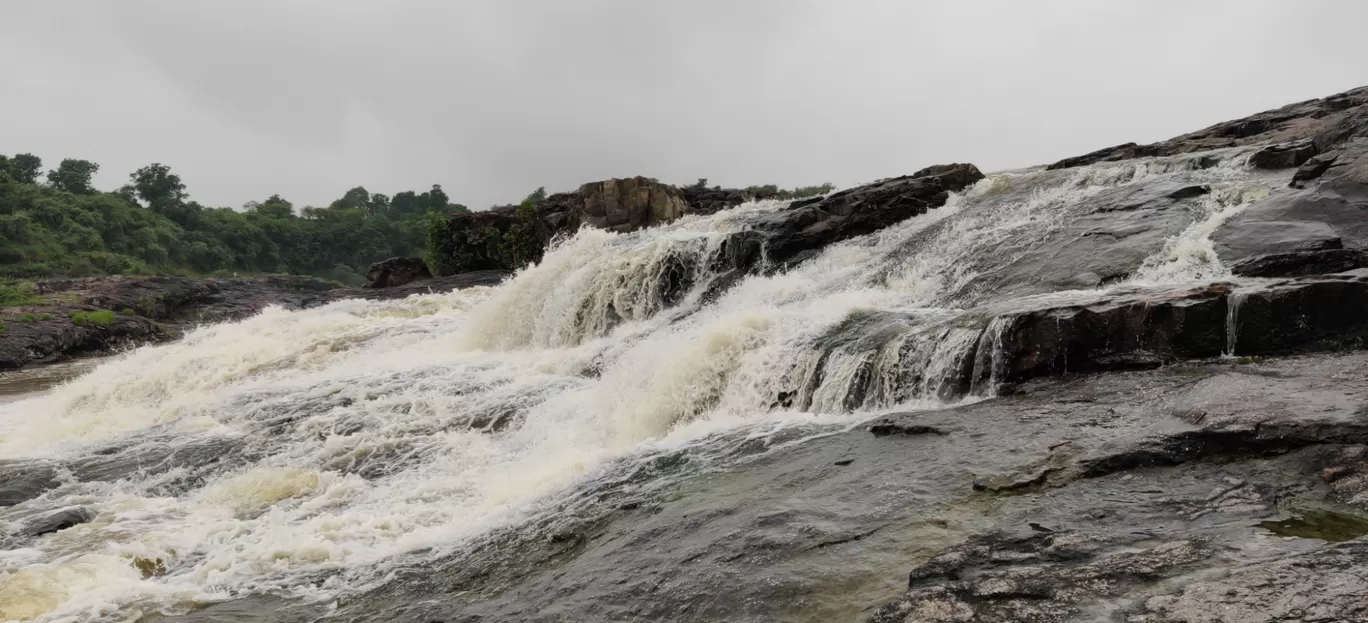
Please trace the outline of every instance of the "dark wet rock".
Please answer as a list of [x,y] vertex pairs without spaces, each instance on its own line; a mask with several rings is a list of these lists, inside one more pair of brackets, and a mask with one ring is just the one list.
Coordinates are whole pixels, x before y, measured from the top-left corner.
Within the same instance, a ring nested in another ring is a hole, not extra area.
[[45,514],[26,523],[22,530],[23,536],[38,537],[70,528],[93,520],[97,516],[94,511],[84,507],[74,506],[61,509]]
[[143,477],[179,471],[185,478],[168,483],[166,487],[180,493],[179,487],[194,483],[206,474],[233,468],[243,459],[244,442],[241,438],[213,435],[160,437],[149,435],[135,443],[94,448],[89,455],[67,462],[64,466],[79,482],[112,482],[136,476]]
[[[0,316],[7,328],[0,336],[0,369],[13,369],[36,363],[51,362],[75,355],[105,351],[136,344],[167,339],[172,334],[158,323],[140,316],[106,311],[86,305],[65,305],[56,307],[45,307],[38,311],[17,310]],[[85,314],[102,313],[114,315],[108,323],[82,320]],[[22,314],[32,314],[33,320],[19,320]]]
[[1363,346],[1368,335],[1368,321],[1362,311],[1368,307],[1368,276],[1363,269],[1334,275],[1309,277],[1285,282],[1244,294],[1238,300],[1236,339],[1234,353],[1242,355],[1283,355]]
[[1303,188],[1309,182],[1319,178],[1337,161],[1342,152],[1338,150],[1332,150],[1312,157],[1302,164],[1294,174],[1289,186],[1295,188]]
[[433,276],[424,262],[421,258],[411,258],[395,257],[371,265],[366,274],[367,282],[366,288],[384,288],[400,286],[416,281],[431,279]]
[[[959,398],[969,394],[982,395],[1001,384],[1016,384],[1038,377],[1125,370],[1152,369],[1177,362],[1225,355],[1276,356],[1362,348],[1368,341],[1368,268],[1347,272],[1249,284],[1220,283],[1193,287],[1128,287],[1028,297],[950,313],[860,311],[831,328],[813,345],[815,364],[799,385],[785,391],[777,403],[796,409],[829,408],[839,405],[814,405],[815,397],[833,375],[842,386],[843,410],[870,409],[919,397]],[[829,362],[858,362],[853,370],[846,363],[832,372],[827,369]],[[888,361],[898,362],[896,371],[882,368]]]
[[444,293],[474,287],[486,287],[497,286],[510,276],[511,271],[497,269],[495,270],[473,271],[459,274],[410,282],[400,286],[393,286],[381,289],[339,289],[326,292],[312,305],[347,299],[387,300],[404,298],[413,295]]
[[48,461],[1,460],[0,465],[0,507],[8,507],[28,501],[59,485],[58,478],[57,465]]
[[[1010,312],[997,346],[1004,368],[999,371],[1003,380],[1013,382],[1044,375],[1155,367],[1180,360],[1215,357],[1234,345],[1234,355],[1283,355],[1360,347],[1368,337],[1368,319],[1361,311],[1368,308],[1368,271],[1356,270],[1332,275],[1318,275],[1248,288],[1233,288],[1222,284],[1183,290],[1162,289],[1112,293],[1080,304],[1049,306],[1030,311]],[[1230,306],[1236,305],[1233,328]]]
[[1156,147],[1148,145],[1142,146],[1132,142],[1102,149],[1082,155],[1063,159],[1048,166],[1047,170],[1054,170],[1088,165],[1100,162],[1106,162],[1160,155],[1160,150]]
[[1368,251],[1357,249],[1325,249],[1266,254],[1252,257],[1234,263],[1229,267],[1234,275],[1245,277],[1295,277],[1342,272],[1368,267]]
[[915,178],[921,178],[934,177],[940,180],[945,189],[951,192],[959,192],[974,185],[985,177],[975,165],[967,163],[950,163],[930,166],[913,173],[908,177]]
[[871,424],[867,429],[876,436],[883,436],[898,435],[905,436],[928,435],[946,435],[945,431],[932,426],[912,424],[889,420],[880,420]]
[[1317,153],[1317,149],[1312,139],[1303,139],[1298,141],[1268,146],[1252,154],[1249,161],[1251,165],[1263,169],[1282,169],[1299,167]]
[[1142,293],[1082,305],[1054,307],[1016,315],[1004,331],[999,348],[1006,363],[1005,380],[1011,382],[1048,374],[1157,367],[1165,362],[1220,355],[1226,344],[1226,297],[1229,288],[1214,286],[1179,292],[1163,291],[1148,296]]
[[[1212,240],[1223,261],[1233,265],[1259,260],[1263,256],[1333,249],[1368,251],[1368,181],[1368,138],[1354,140],[1332,154],[1319,156],[1305,164],[1294,178],[1292,189],[1278,189],[1266,198],[1253,203],[1228,221],[1212,235]],[[1266,276],[1293,276],[1294,273],[1273,275],[1263,270]]]
[[[1069,212],[1061,215],[1058,226],[1045,230],[1043,237],[1020,249],[1003,247],[995,257],[967,258],[976,265],[978,276],[963,286],[960,297],[970,302],[1092,286],[1124,279],[1139,269],[1145,259],[1161,250],[1169,239],[1183,231],[1191,222],[1191,210],[1210,189],[1204,185],[1170,181],[1157,181],[1107,189],[1071,206]],[[1002,264],[1004,256],[1011,261]]]
[[1318,220],[1279,220],[1257,221],[1240,219],[1237,224],[1224,227],[1212,238],[1219,252],[1233,264],[1254,260],[1269,255],[1343,249],[1343,241],[1335,229],[1328,223]]
[[696,214],[711,214],[734,207],[753,199],[740,189],[726,189],[719,187],[710,188],[705,186],[691,185],[679,189],[682,196]]
[[812,252],[834,243],[870,233],[944,205],[950,193],[960,191],[984,177],[973,164],[953,164],[929,167],[912,175],[893,178],[840,191],[827,196],[799,200],[753,224],[750,230],[735,234],[724,243],[717,268],[745,273],[759,269],[763,260],[773,267],[791,265],[810,257]]

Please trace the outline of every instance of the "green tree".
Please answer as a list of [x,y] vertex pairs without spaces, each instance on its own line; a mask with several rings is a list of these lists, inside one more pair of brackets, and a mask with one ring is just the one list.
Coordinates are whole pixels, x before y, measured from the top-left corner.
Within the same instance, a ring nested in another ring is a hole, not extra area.
[[390,198],[386,195],[382,193],[371,193],[368,207],[368,211],[372,216],[381,215],[388,213],[390,209]]
[[79,194],[89,194],[95,191],[92,186],[92,178],[99,168],[98,164],[86,160],[70,159],[64,159],[56,170],[49,171],[47,177],[49,185],[58,190]]
[[426,250],[424,261],[435,276],[443,276],[452,274],[460,270],[460,259],[456,256],[459,252],[451,236],[447,217],[437,213],[427,213],[426,218],[425,236]]
[[544,201],[547,197],[547,193],[544,187],[539,187],[525,198],[523,202],[525,204],[530,203],[535,204]]
[[9,159],[7,167],[10,177],[17,182],[29,184],[36,183],[42,170],[42,160],[38,156],[28,153],[21,153]]
[[171,202],[181,202],[188,196],[185,191],[185,187],[178,175],[170,172],[170,167],[159,163],[154,163],[139,169],[130,175],[132,185],[137,196],[150,207]]
[[256,203],[247,212],[269,219],[282,219],[295,217],[293,206],[290,202],[282,198],[276,193],[263,202]]
[[450,202],[448,196],[438,184],[433,184],[429,192],[424,194],[428,195],[427,211],[433,211],[440,212],[446,209]]
[[391,211],[398,217],[417,214],[423,214],[426,210],[426,201],[420,201],[418,195],[413,191],[404,191],[394,195],[390,204]]
[[329,207],[336,209],[369,209],[370,197],[370,193],[363,187],[358,186],[347,191],[343,197],[333,202]]

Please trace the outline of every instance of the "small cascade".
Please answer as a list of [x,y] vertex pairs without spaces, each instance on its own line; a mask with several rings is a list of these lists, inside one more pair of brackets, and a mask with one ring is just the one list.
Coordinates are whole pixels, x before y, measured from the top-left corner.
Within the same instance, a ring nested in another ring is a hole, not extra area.
[[1199,203],[1190,225],[1177,235],[1169,239],[1162,250],[1146,259],[1130,281],[1136,284],[1155,285],[1187,281],[1211,281],[1230,277],[1230,272],[1221,261],[1212,242],[1211,235],[1228,220],[1242,212],[1253,202],[1266,197],[1269,192],[1268,184],[1258,181],[1240,181],[1214,185]]
[[1226,336],[1226,346],[1223,354],[1227,357],[1234,357],[1238,342],[1239,314],[1240,308],[1248,296],[1248,292],[1233,290],[1227,295]]
[[1006,361],[1003,338],[1015,319],[1005,314],[993,318],[978,340],[975,348],[973,368],[970,378],[969,396],[988,397],[995,395],[1006,375]]

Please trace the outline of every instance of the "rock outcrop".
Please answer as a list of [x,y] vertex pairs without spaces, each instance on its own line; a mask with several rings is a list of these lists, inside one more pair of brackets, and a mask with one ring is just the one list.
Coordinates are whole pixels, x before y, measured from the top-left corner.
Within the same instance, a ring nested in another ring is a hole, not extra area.
[[16,314],[4,314],[5,330],[0,336],[0,370],[19,368],[30,364],[50,362],[77,355],[103,352],[143,343],[169,339],[175,334],[153,320],[135,314],[119,313],[86,305],[64,306],[47,311],[24,311],[24,307]]
[[371,265],[366,274],[367,283],[365,287],[370,288],[385,288],[401,286],[416,281],[431,279],[432,275],[422,258],[409,258],[395,257]]
[[583,185],[578,192],[583,202],[578,210],[570,215],[571,219],[596,228],[620,232],[626,232],[670,222],[692,212],[692,208],[683,198],[678,189],[643,177],[617,179]]
[[572,234],[582,226],[590,226],[620,232],[626,232],[669,222],[694,211],[678,188],[642,176],[584,184],[576,192],[552,194],[541,201],[520,206],[503,206],[484,211],[455,214],[448,218],[446,231],[439,249],[435,250],[443,259],[445,273],[455,273],[482,270],[510,270],[539,259],[543,249],[556,237]]
[[732,235],[724,244],[719,263],[726,269],[743,273],[755,271],[763,260],[775,268],[792,265],[814,256],[818,251],[834,243],[874,232],[944,205],[950,193],[962,190],[985,177],[973,164],[950,164],[929,167],[913,174],[884,180],[840,191],[825,197],[798,200],[752,224],[751,229]]
[[1367,122],[1354,136],[1308,160],[1297,171],[1289,188],[1276,191],[1268,197],[1252,204],[1221,227],[1212,238],[1223,260],[1230,264],[1237,275],[1258,276],[1289,276],[1314,273],[1322,267],[1365,267],[1363,253],[1368,251],[1368,165],[1368,126]]
[[1220,123],[1198,131],[1148,145],[1129,143],[1058,161],[1047,168],[1060,169],[1104,162],[1146,157],[1165,156],[1234,147],[1265,145],[1264,149],[1253,156],[1253,163],[1263,168],[1287,168],[1300,166],[1313,156],[1331,150],[1356,136],[1363,136],[1368,127],[1368,86],[1327,97],[1301,102],[1236,120]]

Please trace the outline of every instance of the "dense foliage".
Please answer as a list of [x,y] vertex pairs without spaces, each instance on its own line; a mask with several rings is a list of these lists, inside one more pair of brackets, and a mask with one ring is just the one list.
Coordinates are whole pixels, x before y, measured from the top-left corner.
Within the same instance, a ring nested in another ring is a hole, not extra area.
[[391,197],[356,187],[328,206],[298,209],[278,195],[236,209],[204,206],[190,199],[183,181],[167,166],[156,162],[131,174],[129,184],[113,192],[99,192],[90,185],[99,165],[85,160],[66,159],[42,181],[42,161],[29,153],[0,158],[0,278],[126,274],[291,273],[313,275],[356,284],[369,264],[389,257],[422,254],[428,215],[446,215],[466,208],[452,203],[438,184],[425,192],[405,191]]
[[[241,209],[204,206],[190,199],[185,184],[168,166],[156,162],[131,173],[128,184],[112,192],[99,192],[91,183],[100,166],[87,160],[65,159],[44,175],[42,160],[33,154],[0,155],[0,279],[123,274],[291,273],[312,275],[357,285],[369,264],[389,257],[424,255],[435,274],[448,274],[463,269],[452,237],[446,234],[447,216],[467,209],[453,202],[438,184],[423,192],[406,191],[390,196],[357,186],[326,207],[296,207],[278,195],[245,204]],[[491,229],[478,234],[508,265],[519,266],[541,259],[542,245],[535,232],[535,207],[548,196],[541,187],[528,196],[517,209],[518,222],[506,231]],[[772,185],[747,187],[743,192],[752,197],[786,199],[828,193],[833,188],[830,184],[787,190]]]

